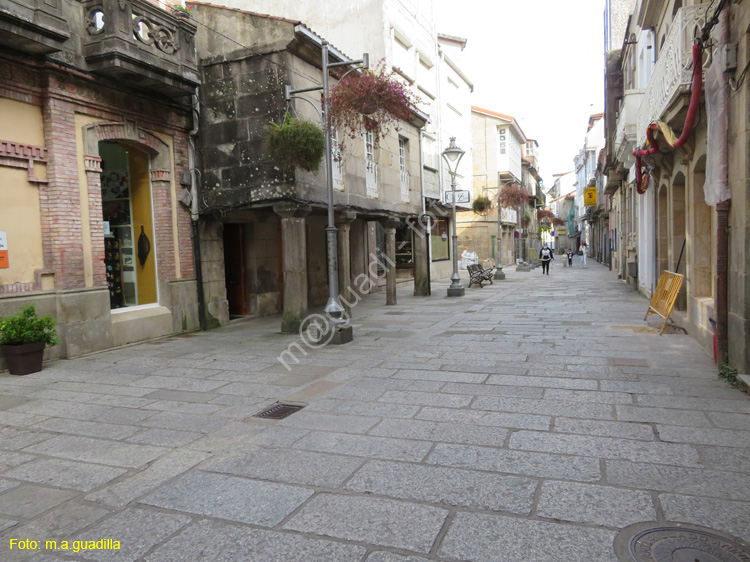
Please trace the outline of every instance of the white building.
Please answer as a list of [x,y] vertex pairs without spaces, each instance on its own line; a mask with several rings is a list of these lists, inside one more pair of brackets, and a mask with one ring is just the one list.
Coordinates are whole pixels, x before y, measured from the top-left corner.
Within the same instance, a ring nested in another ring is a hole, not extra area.
[[581,233],[579,243],[586,242],[584,219],[585,214],[584,195],[584,190],[595,177],[599,152],[605,145],[603,113],[599,113],[590,116],[586,135],[583,146],[574,160],[576,183],[576,197],[575,201],[576,215],[576,222]]

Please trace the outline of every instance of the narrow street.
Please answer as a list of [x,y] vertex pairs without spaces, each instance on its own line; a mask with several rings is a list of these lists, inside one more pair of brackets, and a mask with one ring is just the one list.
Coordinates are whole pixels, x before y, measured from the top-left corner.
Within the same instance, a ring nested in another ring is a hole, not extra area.
[[[42,372],[22,377],[0,374],[0,558],[3,562],[72,560],[172,562],[182,561],[415,562],[424,561],[617,562],[612,543],[619,531],[635,523],[662,521],[693,523],[750,541],[750,398],[717,377],[713,360],[692,338],[677,332],[658,336],[658,318],[643,319],[648,303],[592,259],[587,268],[564,268],[558,255],[549,275],[508,269],[506,280],[467,289],[464,298],[446,298],[446,282],[433,282],[432,297],[413,297],[411,285],[398,289],[398,305],[385,307],[385,293],[366,297],[354,308],[354,342],[313,350],[297,337],[279,334],[279,316],[47,364]],[[304,408],[279,422],[251,417],[276,401],[306,404]],[[73,541],[119,541],[119,549],[73,551]],[[11,539],[39,541],[23,551]],[[288,349],[289,372],[277,358]]]

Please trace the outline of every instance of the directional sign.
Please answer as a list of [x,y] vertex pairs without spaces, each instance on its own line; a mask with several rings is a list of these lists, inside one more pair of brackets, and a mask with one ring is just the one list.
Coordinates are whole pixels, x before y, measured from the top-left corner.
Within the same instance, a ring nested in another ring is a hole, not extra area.
[[[470,192],[467,190],[455,190],[456,198],[456,203],[470,203],[471,199]],[[446,204],[453,204],[453,195],[454,191],[446,191],[445,196],[445,200]]]
[[586,207],[593,206],[597,206],[597,187],[591,187],[589,188],[584,188],[584,206]]

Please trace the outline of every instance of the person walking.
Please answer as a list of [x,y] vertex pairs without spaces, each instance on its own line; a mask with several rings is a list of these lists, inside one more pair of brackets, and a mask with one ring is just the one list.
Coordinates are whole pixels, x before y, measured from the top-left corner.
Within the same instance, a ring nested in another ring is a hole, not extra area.
[[539,258],[542,264],[542,273],[549,275],[549,270],[550,262],[554,259],[552,250],[548,246],[546,241],[540,251]]
[[583,268],[587,268],[587,258],[588,248],[586,243],[585,242],[581,244],[582,258],[582,266]]
[[567,252],[567,258],[569,267],[572,267],[573,258],[573,254],[572,249],[569,249]]

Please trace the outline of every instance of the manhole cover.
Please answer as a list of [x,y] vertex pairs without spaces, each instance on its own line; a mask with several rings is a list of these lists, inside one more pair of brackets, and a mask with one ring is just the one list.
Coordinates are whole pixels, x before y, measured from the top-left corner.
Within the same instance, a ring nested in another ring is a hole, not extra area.
[[652,522],[632,525],[621,531],[614,540],[614,550],[620,562],[750,562],[750,545],[740,539],[715,530],[699,526],[681,523],[666,522],[658,524]]
[[283,419],[300,410],[305,407],[302,405],[288,404],[277,402],[264,410],[252,416],[253,417],[278,420]]

